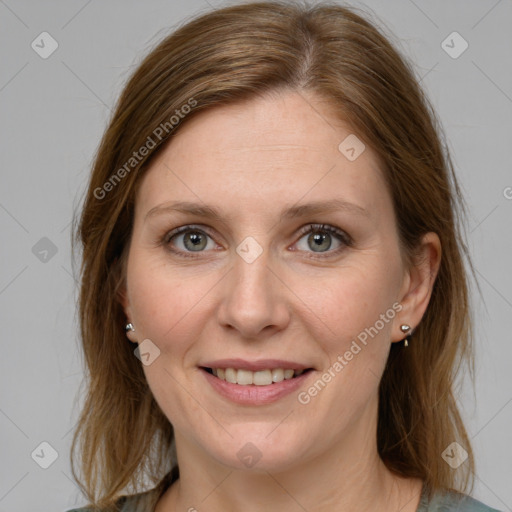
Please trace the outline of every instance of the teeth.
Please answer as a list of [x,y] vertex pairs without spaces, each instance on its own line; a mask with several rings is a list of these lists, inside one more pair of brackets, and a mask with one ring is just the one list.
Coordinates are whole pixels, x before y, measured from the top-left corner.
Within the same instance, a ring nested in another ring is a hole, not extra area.
[[276,369],[272,370],[272,381],[275,382],[280,382],[284,380],[284,370],[282,369]]
[[229,368],[225,370],[225,380],[228,382],[236,384],[237,382],[237,371],[231,368]]
[[237,378],[236,380],[237,384],[244,385],[248,385],[253,384],[253,372],[245,370],[238,370],[237,373]]
[[264,370],[262,371],[258,371],[253,373],[253,384],[258,385],[268,385],[272,384],[272,374],[270,370]]
[[305,370],[281,369],[283,368],[269,369],[253,372],[248,370],[228,368],[225,369],[221,368],[214,369],[211,370],[215,376],[230,383],[242,385],[255,385],[262,386],[280,382],[284,380],[288,380],[294,377],[303,374]]

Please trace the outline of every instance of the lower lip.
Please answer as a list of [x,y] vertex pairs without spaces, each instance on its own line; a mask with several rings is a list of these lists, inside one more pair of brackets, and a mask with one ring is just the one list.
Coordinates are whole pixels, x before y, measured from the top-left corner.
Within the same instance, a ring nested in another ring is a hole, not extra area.
[[201,370],[209,384],[222,396],[236,403],[246,405],[262,405],[272,403],[292,393],[298,389],[311,374],[312,370],[306,372],[296,377],[268,385],[258,386],[260,385],[242,385],[230,383],[215,376],[209,373],[205,370]]

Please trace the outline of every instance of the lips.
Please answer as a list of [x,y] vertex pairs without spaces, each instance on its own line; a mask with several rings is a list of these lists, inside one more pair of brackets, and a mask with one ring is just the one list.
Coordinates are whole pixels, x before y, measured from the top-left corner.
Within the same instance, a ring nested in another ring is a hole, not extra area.
[[291,361],[272,360],[249,361],[238,359],[227,359],[208,362],[200,366],[207,380],[218,393],[231,400],[240,404],[255,405],[270,403],[290,393],[299,387],[314,369],[303,364]]

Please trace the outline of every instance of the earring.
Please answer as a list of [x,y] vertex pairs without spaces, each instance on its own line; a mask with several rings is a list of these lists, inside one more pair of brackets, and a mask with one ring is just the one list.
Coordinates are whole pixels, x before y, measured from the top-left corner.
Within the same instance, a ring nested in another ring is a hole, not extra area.
[[411,327],[410,326],[406,324],[402,324],[400,327],[401,331],[407,335],[404,340],[404,347],[408,347],[408,339],[410,336]]
[[125,331],[127,332],[130,331],[134,332],[135,330],[135,329],[132,323],[127,323],[125,327]]

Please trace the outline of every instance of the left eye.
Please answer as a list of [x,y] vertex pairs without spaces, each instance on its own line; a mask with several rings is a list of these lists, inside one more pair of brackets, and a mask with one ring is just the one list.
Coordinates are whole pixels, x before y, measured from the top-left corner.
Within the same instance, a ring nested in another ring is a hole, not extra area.
[[350,241],[345,233],[331,226],[321,225],[310,225],[302,232],[305,233],[297,243],[299,250],[309,251],[310,250],[317,253],[331,252],[335,252],[344,246],[349,245]]

